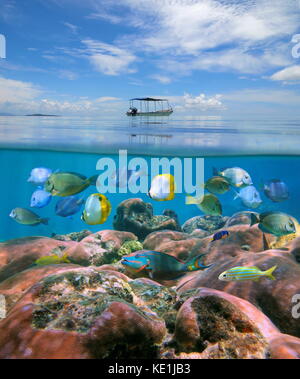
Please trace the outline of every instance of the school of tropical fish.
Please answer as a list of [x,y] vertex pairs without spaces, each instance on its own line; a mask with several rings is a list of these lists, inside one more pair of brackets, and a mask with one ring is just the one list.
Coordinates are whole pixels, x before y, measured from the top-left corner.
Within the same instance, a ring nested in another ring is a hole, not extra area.
[[[222,216],[222,204],[218,197],[232,190],[233,194],[232,199],[233,201],[238,199],[243,207],[247,208],[250,216],[250,226],[256,225],[264,233],[271,234],[278,238],[283,238],[297,232],[297,220],[288,214],[275,210],[256,213],[250,210],[260,208],[263,202],[259,190],[254,186],[250,173],[239,167],[233,167],[220,170],[214,169],[213,174],[203,185],[204,193],[201,197],[196,197],[186,194],[185,205],[196,205],[200,211],[206,215],[215,216]],[[51,202],[53,197],[58,197],[55,207],[55,215],[64,218],[71,218],[81,211],[81,220],[89,225],[99,225],[105,223],[112,211],[112,207],[108,198],[100,193],[94,193],[85,198],[79,195],[89,187],[96,185],[98,176],[87,177],[79,173],[56,171],[43,167],[38,167],[31,170],[28,182],[36,186],[30,200],[30,207],[39,209],[45,207]],[[147,272],[152,279],[176,279],[189,272],[208,269],[213,265],[206,266],[202,263],[203,253],[186,262],[182,261],[170,255],[156,251],[144,251],[121,258],[121,264],[134,273]],[[174,199],[176,195],[176,185],[174,176],[170,174],[155,175],[151,182],[148,193],[149,198],[155,201],[169,201]],[[274,280],[273,272],[278,268],[275,266],[263,271],[256,267],[234,267],[220,274],[218,279],[224,281],[243,281],[248,280],[257,281],[264,277]],[[284,202],[290,196],[287,184],[279,179],[271,179],[264,183],[260,187],[267,199],[274,203]],[[47,225],[49,220],[26,208],[16,207],[11,212],[9,216],[18,223],[26,226]],[[115,172],[111,178],[117,186],[124,187],[132,180],[147,174],[125,169]],[[34,264],[38,265],[70,263],[66,254],[54,253],[52,255],[39,258]],[[226,230],[220,230],[212,236],[210,243],[230,237],[230,232]]]

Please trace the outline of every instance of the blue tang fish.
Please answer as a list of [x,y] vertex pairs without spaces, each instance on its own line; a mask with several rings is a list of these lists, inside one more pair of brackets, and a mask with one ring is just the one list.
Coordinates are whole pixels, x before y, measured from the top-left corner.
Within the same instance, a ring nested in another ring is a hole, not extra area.
[[274,179],[272,180],[271,180],[266,184],[263,187],[265,195],[274,202],[279,202],[287,200],[289,197],[289,191],[287,185],[282,181],[278,179]]
[[212,242],[223,239],[227,238],[229,236],[229,232],[227,231],[220,231],[214,234],[212,239],[211,242]]
[[63,217],[69,217],[79,212],[84,202],[84,200],[79,198],[75,196],[70,196],[63,198],[58,201],[55,209],[56,215]]
[[47,180],[50,175],[52,174],[52,170],[48,168],[40,167],[32,169],[30,176],[27,181],[35,184],[38,185],[44,184]]
[[50,203],[52,197],[50,193],[45,191],[42,189],[38,189],[32,194],[30,206],[33,207],[38,208],[42,208],[46,206]]
[[240,198],[244,206],[248,207],[249,208],[256,208],[260,206],[262,202],[260,195],[256,188],[253,186],[248,186],[242,189],[241,189],[239,193],[236,193],[236,195],[234,199]]
[[152,279],[169,280],[177,279],[184,275],[187,272],[202,270],[207,268],[212,265],[206,266],[201,263],[201,259],[204,254],[199,255],[193,258],[187,262],[182,261],[170,255],[164,253],[153,251],[145,251],[129,256],[124,256],[120,263],[122,264],[135,273],[137,273],[145,269],[149,272],[149,275]]

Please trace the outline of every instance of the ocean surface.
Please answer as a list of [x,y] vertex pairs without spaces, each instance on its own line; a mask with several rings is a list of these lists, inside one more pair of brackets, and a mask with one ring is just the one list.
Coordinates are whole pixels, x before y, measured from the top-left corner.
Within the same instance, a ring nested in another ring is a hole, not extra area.
[[[184,158],[204,158],[204,180],[211,178],[214,168],[241,167],[249,173],[263,201],[261,206],[254,210],[260,212],[274,210],[286,212],[300,220],[300,207],[299,196],[300,182],[299,178],[300,166],[300,122],[296,120],[224,120],[218,117],[193,117],[181,118],[173,114],[171,117],[159,117],[153,118],[139,117],[129,118],[125,116],[119,119],[109,118],[108,119],[75,117],[0,117],[1,206],[0,223],[0,240],[36,235],[49,236],[53,233],[62,234],[88,229],[94,231],[111,228],[117,206],[123,200],[134,197],[138,197],[152,204],[155,214],[162,214],[165,209],[171,209],[177,213],[181,224],[192,217],[203,214],[195,205],[185,205],[185,192],[177,193],[174,200],[159,202],[150,199],[147,194],[118,193],[106,194],[112,206],[112,211],[105,224],[94,226],[86,225],[81,219],[81,212],[70,218],[59,217],[54,213],[58,197],[53,197],[49,205],[40,209],[30,208],[30,199],[37,186],[27,181],[33,168],[38,167],[46,167],[55,170],[76,172],[89,177],[97,174],[96,165],[100,158],[111,158],[118,164],[118,152],[125,149],[128,153],[128,160],[134,157],[144,157],[150,168],[151,158],[179,157],[184,167]],[[19,224],[8,216],[15,207],[29,208],[42,217],[49,217],[49,225],[27,226]],[[280,179],[287,184],[290,194],[289,199],[280,203],[274,203],[263,193],[263,184],[272,179]],[[229,216],[237,212],[250,209],[245,207],[239,199],[234,200],[236,193],[233,187],[228,193],[219,196],[224,215]],[[98,190],[92,186],[77,196],[84,199]],[[191,173],[193,181],[197,177],[195,164]],[[150,183],[151,172],[147,172]]]

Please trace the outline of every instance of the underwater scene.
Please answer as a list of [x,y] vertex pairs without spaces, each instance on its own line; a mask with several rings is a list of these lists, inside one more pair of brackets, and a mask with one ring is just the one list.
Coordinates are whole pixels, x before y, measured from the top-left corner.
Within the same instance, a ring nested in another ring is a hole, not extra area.
[[[270,128],[258,139],[255,128],[238,128],[238,123],[228,131],[220,121],[188,121],[193,127],[178,131],[170,124],[126,125],[117,131],[109,124],[87,122],[83,128],[90,130],[82,136],[82,149],[79,149],[70,120],[46,120],[30,121],[23,137],[17,131],[21,121],[11,119],[7,123],[15,124],[13,145],[3,133],[0,154],[1,169],[0,266],[0,358],[25,358],[198,359],[270,359],[300,357],[300,221],[299,183],[300,155],[294,154],[298,133],[292,124],[290,133],[282,133],[282,129]],[[283,141],[280,153],[276,154],[276,145],[264,154],[261,142],[269,138]],[[54,132],[62,124],[66,129],[65,146],[55,145]],[[231,141],[236,143],[236,154],[229,154],[226,146]],[[32,140],[38,124],[42,132],[38,139]],[[107,138],[92,141],[101,132]],[[165,142],[165,135],[171,136],[175,142]],[[206,140],[201,136],[206,125]],[[111,134],[118,135],[115,141],[109,138]],[[217,142],[210,148],[208,140]]]

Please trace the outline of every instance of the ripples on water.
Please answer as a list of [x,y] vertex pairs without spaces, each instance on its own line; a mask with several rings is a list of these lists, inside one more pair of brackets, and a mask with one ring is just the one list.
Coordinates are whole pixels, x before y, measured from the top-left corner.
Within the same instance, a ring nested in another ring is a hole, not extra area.
[[128,149],[131,153],[146,154],[160,153],[174,155],[233,155],[272,154],[295,155],[299,154],[300,128],[300,121],[260,120],[247,121],[241,120],[226,120],[216,117],[190,117],[180,118],[176,115],[169,117],[139,117],[105,118],[107,119],[76,117],[0,117],[0,147],[55,150],[100,153],[115,153],[120,149]]

